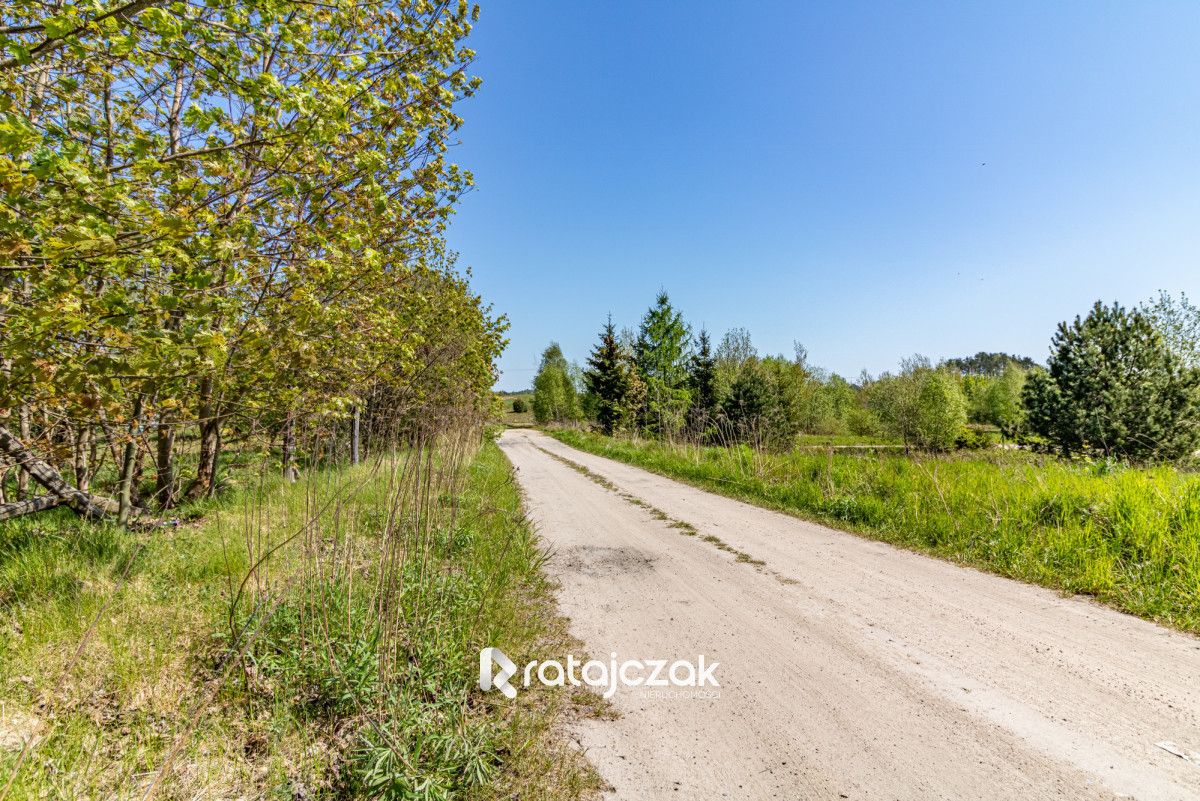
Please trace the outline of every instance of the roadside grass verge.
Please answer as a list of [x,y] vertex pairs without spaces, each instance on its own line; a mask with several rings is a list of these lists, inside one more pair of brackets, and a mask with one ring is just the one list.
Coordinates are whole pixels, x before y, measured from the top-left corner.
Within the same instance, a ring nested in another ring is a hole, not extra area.
[[1168,467],[1138,468],[1058,460],[1021,452],[960,453],[945,456],[800,452],[768,454],[741,447],[725,448],[676,445],[652,441],[615,439],[573,429],[547,432],[568,445],[656,472],[728,496],[860,533],[870,537],[1065,592],[1092,595],[1116,608],[1194,633],[1200,633],[1200,476]]
[[551,658],[573,648],[541,567],[544,557],[524,516],[509,465],[495,444],[472,435],[456,446],[390,457],[371,464],[314,472],[296,485],[244,476],[241,488],[209,507],[206,519],[178,527],[133,531],[75,520],[67,511],[26,518],[0,525],[0,791],[17,798],[94,798],[431,799],[584,798],[599,787],[598,777],[562,735],[561,726],[571,716],[593,714],[586,699],[532,687],[512,702],[476,688],[479,648],[496,645],[516,660]]
[[872,447],[876,446],[903,447],[902,443],[898,440],[874,436],[844,435],[833,434],[829,435],[821,434],[798,434],[794,442],[797,447],[835,446],[846,447]]

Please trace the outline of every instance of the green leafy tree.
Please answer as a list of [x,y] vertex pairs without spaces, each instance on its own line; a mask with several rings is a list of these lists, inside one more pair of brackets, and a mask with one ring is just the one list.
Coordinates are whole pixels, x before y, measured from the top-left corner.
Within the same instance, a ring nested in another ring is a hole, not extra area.
[[635,361],[646,386],[646,404],[642,413],[642,423],[648,431],[669,436],[681,428],[691,400],[687,386],[690,331],[681,314],[673,308],[666,292],[660,292],[655,303],[644,315],[634,349]]
[[831,414],[832,425],[826,433],[874,433],[854,430],[863,427],[862,409],[857,388],[839,375],[834,374],[828,377],[823,384],[822,391]]
[[752,358],[757,357],[757,351],[752,342],[750,333],[746,328],[732,328],[724,334],[715,351],[715,390],[718,399],[724,399],[728,394],[732,385],[737,378],[744,364]]
[[955,377],[945,370],[931,368],[927,359],[919,355],[903,361],[900,374],[885,374],[867,388],[868,406],[878,417],[885,430],[903,441],[907,452],[913,446],[935,450],[945,450],[952,446],[966,422],[966,400]]
[[944,370],[929,370],[914,376],[918,382],[916,428],[917,441],[922,447],[932,450],[948,450],[952,448],[956,439],[963,430],[967,420],[967,404],[956,377]]
[[918,441],[920,420],[918,399],[920,390],[919,373],[929,369],[928,360],[918,356],[904,362],[900,374],[886,373],[866,386],[865,393],[868,407],[877,417],[884,430],[903,441],[906,452]]
[[[77,484],[87,486],[96,472],[98,443],[119,463],[121,506],[136,502],[139,472],[152,436],[157,501],[168,507],[186,486],[193,497],[213,492],[223,443],[267,430],[292,452],[298,423],[415,429],[486,406],[506,324],[474,295],[445,250],[442,232],[455,202],[472,179],[446,158],[448,139],[461,123],[454,105],[479,85],[468,69],[474,55],[464,44],[478,10],[469,4],[448,7],[398,0],[368,6],[344,0],[314,5],[216,1],[198,4],[13,1],[5,6],[0,35],[0,230],[0,341],[4,342],[0,416],[43,423],[18,426],[18,439],[26,443],[69,443]],[[176,433],[186,427],[196,433],[199,463],[175,465]]]
[[532,402],[533,412],[536,420],[541,423],[560,423],[573,421],[579,418],[580,412],[576,389],[571,377],[571,369],[558,343],[551,343],[543,353],[539,369],[533,384],[534,393]]
[[1098,301],[1085,318],[1061,323],[1052,341],[1047,373],[1029,382],[1025,395],[1031,427],[1065,454],[1088,452],[1137,460],[1175,459],[1191,455],[1200,441],[1200,371],[1184,364],[1146,314],[1139,310],[1127,310],[1116,303],[1109,307]]
[[1162,291],[1153,302],[1142,304],[1141,311],[1148,316],[1154,326],[1162,335],[1167,346],[1186,367],[1200,368],[1200,309],[1190,301],[1185,293],[1180,293],[1178,297]]
[[813,381],[804,363],[802,353],[797,360],[790,360],[782,356],[758,359],[758,365],[766,379],[770,390],[770,402],[764,417],[764,424],[759,434],[761,443],[772,448],[787,448],[793,444],[796,436],[812,421],[820,401],[817,382]]
[[1001,374],[987,383],[982,394],[981,403],[982,420],[998,427],[1003,437],[1010,439],[1015,438],[1023,427],[1025,420],[1025,409],[1022,398],[1027,372],[1015,362],[1011,362]]

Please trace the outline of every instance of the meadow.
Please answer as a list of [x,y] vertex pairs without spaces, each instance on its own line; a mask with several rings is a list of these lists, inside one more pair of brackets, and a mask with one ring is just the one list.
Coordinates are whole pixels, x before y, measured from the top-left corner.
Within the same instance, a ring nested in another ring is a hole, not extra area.
[[129,528],[80,520],[64,509],[0,524],[0,795],[10,798],[232,797],[293,798],[576,798],[596,787],[595,775],[556,732],[566,716],[594,711],[594,700],[530,690],[514,704],[484,696],[476,687],[479,648],[494,644],[519,661],[562,654],[571,647],[540,566],[544,557],[525,518],[508,463],[490,438],[474,437],[434,449],[387,454],[359,466],[330,466],[289,485],[270,472],[240,474],[244,485],[199,509],[182,508],[179,527]]
[[636,438],[615,438],[573,429],[553,429],[549,433],[570,446],[632,464],[715,492],[904,547],[1068,593],[1087,594],[1116,608],[1190,632],[1200,633],[1200,475],[1171,466],[1131,467],[1112,461],[1064,460],[1023,451],[995,450],[934,454],[798,449],[788,453],[767,453],[745,446],[707,447]]

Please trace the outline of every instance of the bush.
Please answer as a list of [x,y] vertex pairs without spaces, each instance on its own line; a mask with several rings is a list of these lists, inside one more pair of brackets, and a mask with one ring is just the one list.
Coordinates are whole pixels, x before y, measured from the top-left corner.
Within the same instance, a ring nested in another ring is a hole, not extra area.
[[967,422],[967,403],[956,377],[944,369],[935,370],[929,367],[928,361],[919,356],[904,362],[902,372],[897,375],[886,374],[871,384],[867,391],[868,408],[877,415],[885,430],[903,441],[906,447],[912,445],[933,450],[949,450]]
[[879,437],[883,431],[879,418],[871,409],[857,406],[849,408],[846,412],[846,424],[850,434],[865,437]]
[[969,428],[964,428],[957,436],[954,441],[954,447],[958,449],[973,450],[979,450],[989,448],[993,444],[994,438],[989,433]]
[[515,398],[512,403],[512,411],[517,414],[524,414],[529,409],[523,398]]
[[927,372],[920,380],[920,388],[917,395],[916,436],[918,444],[930,450],[947,450],[952,447],[967,422],[966,401],[955,377],[943,370]]

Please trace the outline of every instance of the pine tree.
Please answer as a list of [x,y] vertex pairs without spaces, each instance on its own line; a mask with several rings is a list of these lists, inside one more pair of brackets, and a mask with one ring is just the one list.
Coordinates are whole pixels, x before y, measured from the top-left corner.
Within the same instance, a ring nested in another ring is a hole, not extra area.
[[1024,393],[1032,430],[1046,437],[1064,453],[1087,452],[1138,460],[1175,459],[1192,454],[1200,440],[1200,371],[1185,365],[1142,310],[1129,311],[1116,304],[1110,307],[1097,302],[1086,318],[1061,323],[1053,339],[1047,373],[1032,375]]
[[584,383],[593,400],[597,421],[605,434],[611,436],[623,421],[627,396],[629,392],[629,377],[626,370],[625,360],[610,316],[601,334],[600,339],[587,361],[588,366],[584,373]]

